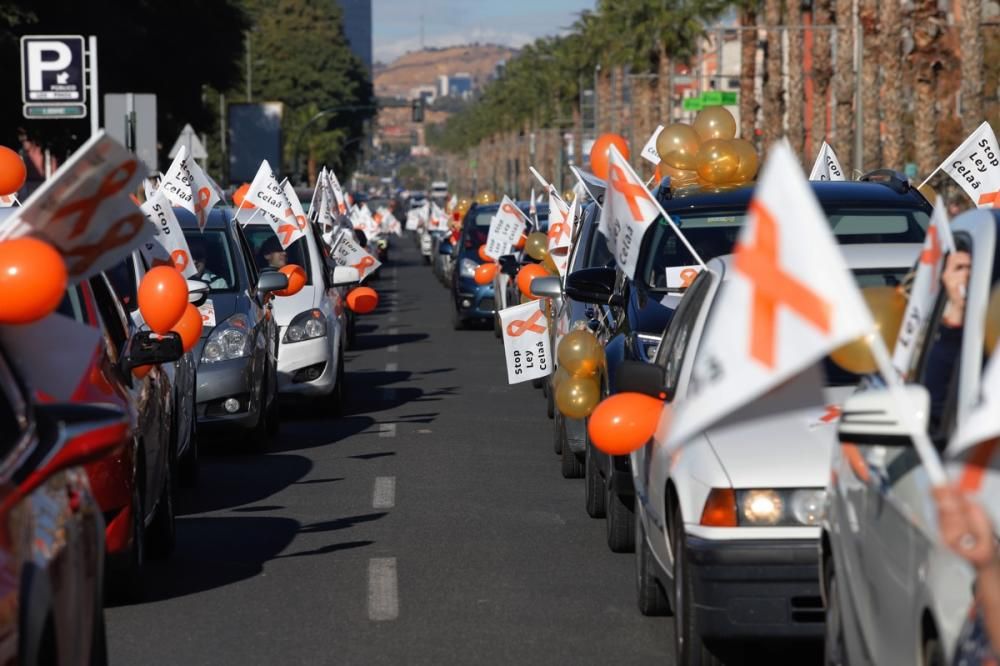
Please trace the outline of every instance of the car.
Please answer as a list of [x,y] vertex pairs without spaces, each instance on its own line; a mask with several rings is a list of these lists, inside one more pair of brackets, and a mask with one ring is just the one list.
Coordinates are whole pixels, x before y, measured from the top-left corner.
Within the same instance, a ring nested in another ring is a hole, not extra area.
[[153,366],[143,377],[134,376],[127,357],[132,341],[150,335],[139,330],[123,310],[119,297],[104,274],[99,274],[69,287],[57,311],[78,323],[100,329],[102,340],[97,357],[72,397],[75,402],[114,404],[130,415],[131,426],[123,443],[114,456],[99,458],[85,466],[92,490],[104,517],[109,591],[122,601],[139,601],[144,596],[146,559],[168,557],[175,545],[175,481],[177,474],[176,418],[172,411],[175,402],[168,369],[183,355],[180,349],[177,355]]
[[208,298],[201,308],[204,325],[202,335],[194,350],[198,360],[196,398],[197,425],[200,433],[223,433],[258,450],[264,447],[278,428],[277,377],[278,326],[271,312],[272,293],[288,288],[288,278],[280,272],[258,272],[252,251],[230,207],[216,207],[210,211],[203,230],[199,228],[195,216],[179,209],[175,210],[198,273],[192,278],[208,285]]
[[334,266],[323,252],[325,245],[314,224],[308,224],[306,233],[283,250],[271,224],[252,222],[242,228],[261,275],[289,264],[301,266],[306,274],[306,283],[298,293],[277,298],[272,302],[272,310],[278,329],[279,344],[277,372],[279,394],[309,396],[325,399],[329,408],[335,411],[340,409],[345,394],[344,353],[347,342],[345,295],[341,288],[360,281],[356,268]]
[[[937,528],[937,509],[929,490],[931,483],[886,387],[872,380],[844,403],[838,435],[843,445],[834,449],[832,471],[828,479],[820,552],[820,579],[826,611],[826,650],[828,658],[852,664],[951,664],[961,631],[973,602],[974,571],[941,542]],[[988,350],[984,341],[984,317],[1000,273],[1000,216],[996,210],[981,209],[963,213],[950,224],[958,249],[972,254],[963,325],[946,332],[940,319],[948,296],[942,288],[928,330],[918,337],[906,391],[929,407],[910,415],[924,427],[939,450],[944,450],[953,433],[964,423],[980,399],[982,372]],[[955,362],[946,361],[951,382],[932,375],[942,367],[935,347],[952,343],[960,349]]]
[[[636,280],[629,280],[621,271],[611,267],[589,268],[569,274],[564,285],[568,297],[602,308],[594,332],[605,347],[608,371],[602,379],[602,396],[613,392],[615,370],[624,360],[650,361],[654,356],[663,333],[689,281],[698,271],[697,263],[662,218],[644,236],[639,253]],[[922,243],[931,211],[930,203],[900,175],[876,171],[860,181],[814,182],[809,183],[841,244],[874,243]],[[690,187],[673,192],[666,180],[653,193],[704,260],[729,253],[736,239],[753,192],[752,185],[717,192]],[[628,456],[607,456],[588,442],[585,453],[585,503],[590,516],[605,516],[608,546],[615,552],[630,552],[634,546],[634,496]]]
[[[828,479],[835,409],[852,391],[860,378],[827,361],[824,366],[825,388],[821,397],[808,389],[822,381],[818,370],[806,373],[775,390],[744,411],[697,435],[678,452],[668,448],[662,432],[629,456],[635,497],[636,571],[639,606],[642,613],[654,615],[673,610],[676,656],[680,665],[714,663],[734,641],[778,639],[817,639],[823,636],[823,613],[818,583],[820,521],[824,487]],[[732,255],[713,259],[688,288],[661,340],[651,364],[629,360],[618,368],[619,388],[643,386],[649,395],[666,395],[668,400],[684,400],[706,320],[718,314],[713,310],[732,273]],[[913,243],[842,245],[843,256],[860,286],[900,286],[920,253],[921,244]]]
[[0,555],[4,562],[4,574],[0,579],[0,593],[5,611],[0,616],[0,662],[12,664],[50,664],[81,663],[103,665],[108,662],[103,603],[104,571],[104,521],[83,466],[97,459],[113,455],[129,432],[129,416],[120,408],[110,404],[92,405],[58,403],[35,404],[31,393],[6,353],[0,353],[0,427],[3,457],[0,490],[0,518],[6,535],[0,542]]

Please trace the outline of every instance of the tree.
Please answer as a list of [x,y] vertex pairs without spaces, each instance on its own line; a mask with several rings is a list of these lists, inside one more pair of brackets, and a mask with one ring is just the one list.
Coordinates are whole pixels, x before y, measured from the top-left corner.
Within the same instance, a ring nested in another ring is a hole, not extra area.
[[739,12],[741,55],[740,94],[740,111],[741,137],[753,141],[756,122],[756,117],[759,106],[756,93],[756,62],[758,35],[757,24],[758,0],[740,0],[737,4]]
[[961,0],[961,26],[960,33],[962,49],[961,74],[962,125],[966,134],[970,133],[983,121],[983,40],[980,26],[985,5],[984,0]]
[[831,0],[813,0],[813,65],[812,70],[813,92],[813,112],[811,138],[811,144],[807,149],[809,156],[814,158],[827,134],[827,117],[829,92],[833,71],[831,59],[831,32],[827,28],[831,23]]
[[863,145],[862,168],[866,171],[880,166],[881,156],[881,128],[879,106],[880,38],[879,40],[878,0],[860,0],[858,9],[862,35],[862,48],[863,52],[861,78],[861,88],[863,124]]
[[836,54],[836,65],[834,69],[834,93],[836,97],[835,122],[836,150],[845,168],[850,174],[854,164],[853,153],[853,143],[854,85],[853,53],[854,39],[852,20],[853,4],[852,0],[836,0],[835,17],[837,31]]
[[783,62],[782,31],[780,27],[782,18],[782,0],[764,0],[764,20],[767,31],[766,67],[763,97],[763,119],[764,147],[768,148],[784,135],[784,120],[785,110],[782,66]]
[[937,90],[939,73],[953,68],[954,57],[946,46],[944,38],[945,18],[936,0],[917,0],[913,13],[913,35],[914,47],[908,58],[908,65],[912,68],[914,84],[914,145],[918,167],[924,173],[930,173],[937,165],[940,158],[937,146]]
[[805,149],[804,110],[805,92],[804,83],[803,40],[801,0],[786,0],[785,4],[788,45],[788,75],[787,108],[788,126],[787,137],[796,155],[801,158]]
[[880,103],[884,127],[882,135],[883,166],[901,170],[903,165],[903,134],[902,117],[903,97],[902,74],[902,23],[900,0],[882,0],[880,11],[881,41],[879,52],[882,65],[882,80],[880,92]]

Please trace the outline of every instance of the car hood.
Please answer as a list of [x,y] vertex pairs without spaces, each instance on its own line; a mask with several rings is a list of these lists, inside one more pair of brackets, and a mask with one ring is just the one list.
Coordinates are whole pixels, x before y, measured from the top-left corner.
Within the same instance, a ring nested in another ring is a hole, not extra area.
[[827,388],[818,393],[815,388],[794,386],[799,383],[793,381],[718,425],[707,430],[705,436],[734,488],[825,487],[829,480],[832,448],[836,440],[836,429],[839,418],[839,406],[854,389],[850,387]]
[[[208,299],[212,302],[215,312],[216,325],[220,324],[237,312],[245,312],[244,303],[241,303],[241,295],[237,293],[213,293],[209,294]],[[202,333],[202,338],[207,338],[215,327],[204,326]]]
[[317,285],[306,285],[296,294],[289,296],[278,296],[273,299],[272,304],[275,321],[281,328],[289,325],[294,317],[303,312],[318,307]]

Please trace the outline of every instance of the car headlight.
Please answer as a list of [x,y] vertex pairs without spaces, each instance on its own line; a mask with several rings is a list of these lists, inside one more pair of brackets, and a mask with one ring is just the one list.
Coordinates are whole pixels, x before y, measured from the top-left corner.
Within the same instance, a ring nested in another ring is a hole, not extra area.
[[738,519],[740,526],[816,526],[822,521],[826,490],[822,489],[748,489],[737,491]]
[[251,339],[250,334],[251,328],[248,318],[242,314],[235,314],[216,326],[209,336],[203,349],[201,361],[205,363],[211,363],[244,357],[249,355],[251,346]]
[[312,309],[301,313],[292,320],[286,331],[284,338],[284,342],[291,343],[323,337],[327,334],[327,328],[325,318],[322,312],[317,309]]
[[472,259],[465,258],[460,261],[459,266],[460,276],[470,278],[474,277],[476,270],[480,264]]

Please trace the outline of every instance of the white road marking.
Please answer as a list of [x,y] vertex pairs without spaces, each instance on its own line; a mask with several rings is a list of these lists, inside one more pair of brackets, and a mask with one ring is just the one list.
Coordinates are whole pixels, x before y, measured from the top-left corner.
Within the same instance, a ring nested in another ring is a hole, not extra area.
[[379,425],[379,437],[384,438],[390,438],[396,436],[396,423],[384,423]]
[[398,371],[398,363],[397,363],[391,362],[393,363],[387,363],[386,366],[386,372],[394,372]]
[[399,345],[393,344],[394,345],[389,345],[387,348],[387,352],[390,353],[395,353],[399,351]]
[[388,318],[389,323],[397,323],[398,321],[398,316],[396,315],[390,315]]
[[396,478],[392,476],[376,477],[374,481],[373,500],[373,509],[390,509],[394,507],[395,503],[395,496]]
[[395,327],[391,327],[393,328],[389,328],[388,333],[390,335],[398,335],[399,333],[399,329]]
[[373,558],[369,560],[368,573],[368,611],[369,619],[373,621],[389,621],[397,619],[399,614],[399,608],[396,558]]

